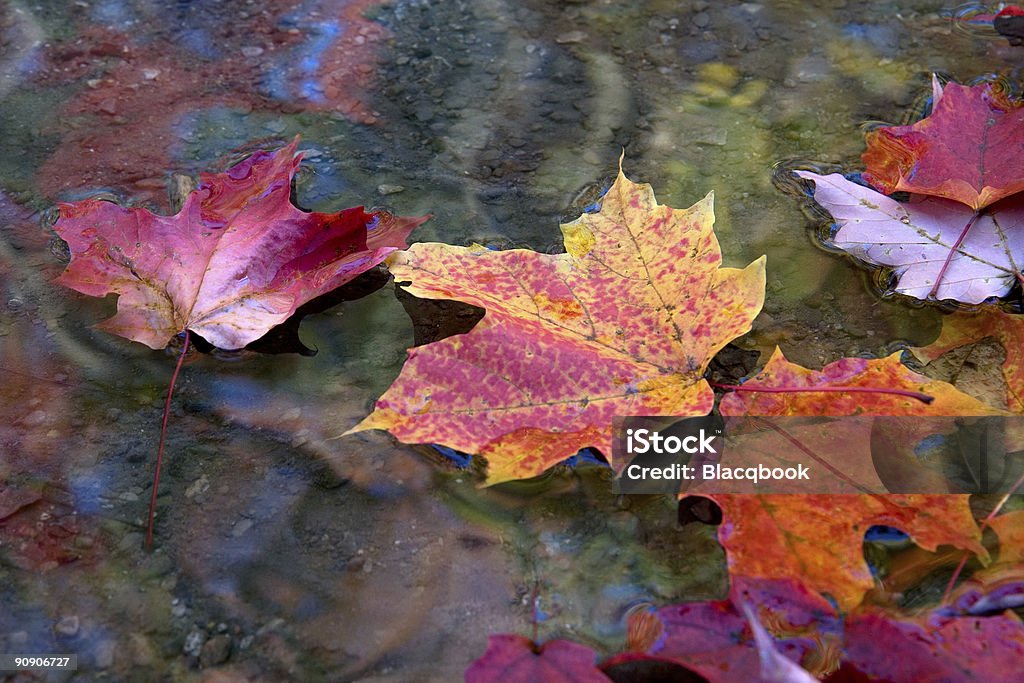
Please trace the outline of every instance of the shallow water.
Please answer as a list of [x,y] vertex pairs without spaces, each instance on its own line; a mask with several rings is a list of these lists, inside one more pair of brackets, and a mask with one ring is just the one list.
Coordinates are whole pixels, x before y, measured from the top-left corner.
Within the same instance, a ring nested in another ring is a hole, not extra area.
[[61,269],[45,219],[54,202],[105,193],[167,211],[170,174],[223,169],[252,149],[275,147],[300,134],[307,161],[296,191],[300,206],[323,211],[364,204],[408,215],[433,214],[414,239],[558,250],[558,222],[576,217],[613,179],[621,152],[627,176],[652,183],[660,202],[684,208],[714,190],[717,232],[728,266],[768,254],[768,303],[740,348],[764,353],[780,343],[791,360],[816,367],[842,356],[885,353],[900,341],[927,343],[938,330],[938,312],[875,296],[871,276],[815,246],[813,221],[772,182],[774,163],[794,160],[857,167],[865,121],[899,121],[927,95],[932,71],[963,81],[1015,68],[1021,53],[1001,40],[957,29],[944,3],[750,2],[460,2],[332,0],[221,2],[88,0],[83,2],[5,2],[0,9],[0,609],[0,652],[78,653],[78,680],[457,680],[495,632],[573,638],[606,655],[622,647],[625,613],[636,604],[722,597],[726,589],[724,558],[710,527],[677,526],[674,502],[662,498],[616,500],[602,467],[561,468],[538,480],[479,490],[475,473],[459,470],[429,449],[405,446],[378,432],[332,439],[364,417],[400,370],[414,330],[391,285],[303,320],[300,336],[317,356],[239,354],[232,360],[193,354],[177,385],[158,509],[156,552],[141,549],[163,401],[175,352],[158,352],[89,327],[113,312],[114,302],[82,297],[51,282]]

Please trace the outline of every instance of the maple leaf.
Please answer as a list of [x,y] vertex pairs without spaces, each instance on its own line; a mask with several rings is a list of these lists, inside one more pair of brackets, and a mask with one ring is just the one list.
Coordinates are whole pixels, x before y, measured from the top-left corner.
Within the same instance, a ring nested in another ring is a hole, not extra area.
[[988,337],[994,337],[1002,346],[1007,353],[1001,369],[1006,387],[1006,400],[1010,411],[1019,414],[1024,413],[1024,316],[1011,315],[997,309],[986,308],[975,313],[957,312],[944,317],[940,336],[930,345],[909,349],[913,354],[923,361],[930,362],[952,349],[978,342]]
[[874,680],[883,680],[895,683],[938,683],[942,681],[1001,681],[1018,679],[1024,659],[1024,625],[1013,614],[988,617],[953,617],[934,612],[911,618],[902,618],[881,610],[865,610],[847,618],[845,626],[845,651],[847,660]]
[[921,299],[952,299],[968,303],[979,303],[988,298],[1006,295],[1017,280],[1024,282],[1020,267],[1024,264],[1024,197],[1011,199],[994,208],[979,213],[956,201],[935,197],[917,197],[909,202],[899,202],[848,180],[838,174],[823,176],[798,170],[797,175],[815,182],[814,200],[832,214],[839,227],[831,244],[871,264],[892,267],[898,279],[895,291]]
[[997,614],[1009,609],[1024,608],[1024,510],[1018,510],[986,519],[986,525],[996,533],[999,542],[996,560],[988,566],[974,572],[966,582],[958,588],[949,611],[955,614],[982,616]]
[[[786,638],[770,645],[774,657],[785,658],[795,663],[815,659],[831,636],[826,634],[837,630],[838,622],[834,607],[794,579],[779,580],[742,580],[733,582],[728,599],[711,601],[695,601],[659,608],[651,614],[636,611],[630,617],[630,629],[635,622],[653,617],[661,626],[660,637],[645,649],[647,654],[667,659],[697,672],[711,682],[748,681],[763,680],[757,636],[752,620],[743,615],[742,606],[747,605],[761,628],[769,622],[771,631],[788,634]],[[820,635],[816,644],[807,637]]]
[[387,259],[397,282],[412,280],[407,291],[419,297],[458,300],[486,309],[485,317],[471,332],[411,350],[399,378],[378,401],[374,412],[352,430],[385,429],[404,442],[436,442],[489,459],[488,483],[533,476],[589,445],[611,454],[612,420],[615,415],[705,415],[711,410],[715,396],[703,376],[712,355],[748,329],[763,303],[765,278],[763,257],[743,269],[721,268],[721,253],[713,230],[712,194],[685,211],[657,204],[649,185],[630,182],[621,171],[603,201],[601,210],[562,226],[567,254],[549,255],[523,250],[495,251],[438,244],[418,244]]
[[[967,495],[746,495],[706,494],[722,507],[725,521],[719,528],[719,540],[727,552],[730,576],[775,578],[800,575],[809,587],[832,595],[843,610],[857,605],[873,582],[862,552],[864,533],[873,525],[893,526],[907,532],[920,546],[933,550],[940,544],[953,545],[988,557],[980,541],[981,534],[970,511]],[[842,415],[997,415],[1002,413],[940,381],[916,374],[900,363],[897,353],[883,359],[844,358],[816,372],[789,362],[778,349],[759,374],[740,386],[749,391],[738,391],[723,398],[719,408],[725,416]],[[924,393],[934,397],[928,406],[907,395],[881,392],[877,389]],[[828,401],[821,398],[828,391]]]
[[60,204],[60,216],[53,229],[69,244],[72,260],[57,282],[91,297],[119,293],[117,314],[97,327],[160,350],[177,334],[189,329],[221,349],[240,349],[289,317],[299,305],[340,286],[384,260],[387,255],[404,247],[408,233],[427,218],[396,217],[384,212],[364,212],[361,206],[332,214],[303,212],[290,203],[291,181],[301,160],[296,140],[277,152],[258,152],[221,174],[201,174],[199,186],[187,198],[179,214],[164,217],[140,208],[127,208],[96,199]]
[[472,663],[465,673],[465,683],[532,683],[536,681],[545,681],[553,683],[610,683],[610,679],[595,667],[595,652],[588,647],[565,640],[553,640],[538,646],[525,637],[512,634],[489,635],[487,650],[481,657]]
[[[892,415],[998,415],[1002,412],[958,390],[949,383],[931,379],[914,372],[900,362],[899,351],[883,359],[844,358],[827,365],[820,371],[808,369],[787,360],[778,347],[758,374],[740,385],[740,389],[723,397],[719,410],[726,416],[757,415],[761,416],[814,415]],[[933,398],[929,405],[924,405],[913,394],[924,394]]]
[[[728,600],[690,602],[658,609],[653,615],[662,624],[663,634],[646,652],[691,668],[713,683],[743,680],[807,680],[805,672],[797,669],[768,678],[769,672],[758,666],[754,641],[758,634],[753,619],[764,623],[766,646],[782,651],[771,655],[783,668],[794,662],[819,676],[840,669],[840,673],[823,680],[879,680],[896,683],[925,681],[1010,680],[1019,670],[1024,647],[1024,625],[1010,614],[987,618],[951,615],[945,607],[910,618],[889,610],[872,607],[860,608],[845,616],[793,579],[784,581],[744,581],[731,588]],[[749,606],[750,617],[745,621],[736,606]],[[645,615],[632,614],[631,623]]]
[[901,191],[938,196],[961,202],[977,210],[1024,189],[1024,174],[1020,171],[1019,160],[1024,150],[1024,107],[991,82],[969,87],[949,82],[934,100],[932,114],[912,125],[880,128],[867,134],[867,149],[861,158],[866,166],[865,179],[886,194]]

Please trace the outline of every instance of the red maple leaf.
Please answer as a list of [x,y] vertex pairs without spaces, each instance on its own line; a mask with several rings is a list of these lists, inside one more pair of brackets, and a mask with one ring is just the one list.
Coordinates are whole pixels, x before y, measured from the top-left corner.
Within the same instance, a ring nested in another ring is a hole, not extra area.
[[177,334],[189,329],[221,349],[240,349],[292,315],[298,306],[345,283],[379,263],[391,253],[406,246],[406,236],[427,218],[396,217],[381,211],[366,213],[361,206],[332,214],[303,212],[290,203],[291,181],[300,162],[296,141],[276,152],[259,152],[221,174],[201,174],[199,184],[176,216],[161,216],[140,208],[127,208],[96,199],[61,206],[55,230],[70,246],[72,260],[58,282],[92,297],[119,293],[118,313],[98,327],[160,350]]
[[606,683],[611,680],[595,667],[595,653],[588,647],[565,640],[553,640],[538,646],[525,637],[512,634],[490,635],[487,651],[465,671],[465,681],[469,683],[531,683],[535,681],[544,681],[552,683]]
[[865,179],[886,194],[901,191],[945,197],[964,203],[977,210],[1024,189],[1024,176],[1018,163],[1024,151],[1024,107],[992,83],[969,86],[950,83],[936,93],[932,114],[912,125],[879,128],[867,135],[867,149],[861,158],[866,166]]

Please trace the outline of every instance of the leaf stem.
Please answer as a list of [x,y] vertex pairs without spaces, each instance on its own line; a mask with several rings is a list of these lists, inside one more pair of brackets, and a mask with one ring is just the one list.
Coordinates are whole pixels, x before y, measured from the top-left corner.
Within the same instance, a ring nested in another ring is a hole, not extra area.
[[926,404],[930,404],[934,401],[934,397],[925,393],[908,390],[887,388],[830,386],[826,387],[771,387],[721,384],[709,381],[709,385],[715,388],[743,392],[776,393],[879,393],[903,396],[918,400]]
[[147,551],[152,551],[155,512],[155,508],[161,471],[170,406],[174,388],[181,368],[188,350],[190,339],[189,332],[186,328],[183,346],[170,382],[164,409],[161,431],[149,510],[145,546]]
[[829,463],[784,429],[770,420],[755,416],[746,416],[755,424],[773,430],[792,445],[816,462],[823,466],[839,479],[866,494],[876,494],[876,492],[860,484]]
[[975,212],[961,232],[956,242],[950,249],[945,261],[936,277],[934,285],[926,298],[934,298],[942,281],[943,277],[951,262],[953,257],[966,237],[969,231],[976,221],[985,211],[985,209],[980,209]]

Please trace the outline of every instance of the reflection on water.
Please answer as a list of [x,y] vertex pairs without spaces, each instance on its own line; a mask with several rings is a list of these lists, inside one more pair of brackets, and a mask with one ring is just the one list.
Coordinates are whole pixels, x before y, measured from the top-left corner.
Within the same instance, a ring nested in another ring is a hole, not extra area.
[[626,174],[652,183],[661,202],[682,207],[715,190],[718,235],[730,266],[768,254],[768,302],[743,347],[761,352],[781,343],[790,359],[816,367],[841,356],[884,353],[897,338],[922,343],[937,331],[937,313],[875,298],[855,268],[814,246],[798,203],[772,185],[773,165],[782,158],[857,169],[864,120],[898,121],[927,90],[931,71],[963,81],[1012,67],[1020,56],[1005,43],[958,30],[931,2],[906,2],[868,8],[843,2],[510,2],[333,0],[165,3],[137,0],[69,3],[48,1],[0,7],[0,411],[0,652],[78,652],[82,681],[104,674],[116,680],[457,680],[494,631],[571,637],[608,654],[626,639],[624,616],[636,604],[722,596],[725,589],[722,553],[709,528],[677,527],[671,500],[611,497],[607,470],[596,466],[562,467],[538,480],[479,490],[474,465],[464,470],[375,433],[333,438],[360,420],[395,376],[414,337],[409,319],[389,287],[306,318],[299,332],[316,357],[239,355],[233,363],[199,355],[184,368],[172,409],[167,467],[158,502],[158,550],[146,555],[140,548],[164,393],[174,357],[91,330],[114,306],[60,289],[51,282],[61,270],[39,218],[57,201],[109,191],[127,201],[167,208],[170,175],[227,168],[239,153],[302,136],[307,168],[296,188],[299,205],[320,211],[360,205],[435,216],[414,238],[559,249],[558,221],[572,218],[607,188],[623,150]]

